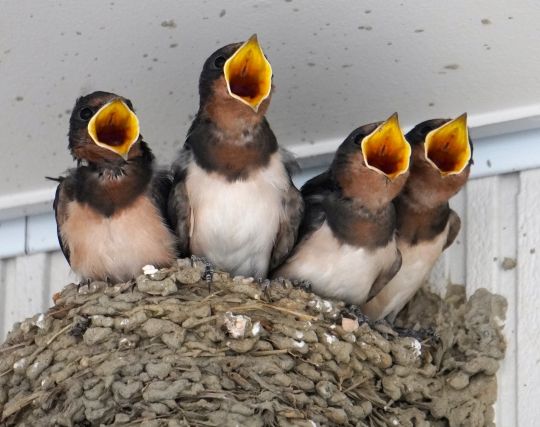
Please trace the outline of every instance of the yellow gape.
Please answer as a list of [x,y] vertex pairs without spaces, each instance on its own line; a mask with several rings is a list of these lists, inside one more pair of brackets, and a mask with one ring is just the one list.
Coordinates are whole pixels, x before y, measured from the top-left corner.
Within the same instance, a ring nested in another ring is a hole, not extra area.
[[411,148],[403,134],[399,124],[397,113],[394,113],[391,117],[384,122],[362,140],[361,147],[366,166],[371,169],[383,174],[392,180],[404,173],[408,171],[410,162]]
[[95,144],[116,153],[125,159],[127,159],[130,148],[139,139],[139,122],[135,113],[121,100],[117,99],[110,102],[104,106],[93,116],[88,124],[88,132]]
[[469,141],[467,123],[467,115],[465,113],[457,118],[428,133],[425,140],[425,155],[427,160],[435,167],[439,170],[442,176],[457,174],[461,173],[469,163],[471,156],[471,147]]
[[253,35],[224,63],[224,76],[226,81],[229,94],[234,98],[239,100],[249,106],[256,112],[263,101],[270,95],[272,79],[272,69],[259,44],[256,35]]

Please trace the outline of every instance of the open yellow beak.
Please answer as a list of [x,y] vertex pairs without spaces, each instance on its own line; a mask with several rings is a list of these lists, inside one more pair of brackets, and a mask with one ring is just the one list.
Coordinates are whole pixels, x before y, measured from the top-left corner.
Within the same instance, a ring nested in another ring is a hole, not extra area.
[[469,163],[471,156],[471,147],[469,141],[467,122],[467,115],[465,113],[457,118],[428,133],[425,140],[425,154],[426,158],[433,166],[439,170],[442,176],[457,174],[461,173]]
[[409,169],[409,165],[411,152],[411,148],[403,134],[399,124],[397,113],[394,113],[392,116],[380,125],[370,134],[363,138],[361,145],[364,161],[367,167],[385,175],[392,180],[404,173]]
[[270,64],[265,56],[259,43],[255,33],[224,63],[224,76],[227,84],[227,88],[230,95],[249,106],[256,112],[263,101],[270,95],[272,79],[272,69]]
[[127,160],[129,151],[132,145],[138,140],[140,131],[138,118],[132,110],[119,98],[110,102],[104,106],[93,116],[88,124],[88,132],[95,144],[112,151],[116,153]]

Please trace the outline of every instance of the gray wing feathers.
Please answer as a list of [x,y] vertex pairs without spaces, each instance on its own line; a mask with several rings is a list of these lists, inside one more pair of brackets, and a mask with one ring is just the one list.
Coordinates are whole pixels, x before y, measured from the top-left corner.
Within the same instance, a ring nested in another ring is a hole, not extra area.
[[396,275],[400,269],[402,264],[402,256],[400,251],[396,248],[397,254],[396,259],[389,269],[381,272],[373,284],[368,295],[367,301],[376,296],[392,279]]
[[297,238],[299,226],[303,216],[304,206],[301,194],[291,182],[288,190],[282,200],[284,215],[280,223],[278,233],[274,245],[270,262],[270,270],[274,269],[283,263],[293,248]]
[[448,220],[449,222],[449,229],[448,233],[447,240],[443,248],[444,251],[447,248],[453,243],[459,232],[461,227],[461,221],[459,215],[455,211],[451,210]]
[[295,157],[294,158],[294,154],[282,147],[280,147],[279,150],[282,160],[289,175],[290,176],[291,176],[299,172],[300,172],[300,167]]
[[181,257],[185,257],[189,255],[190,236],[189,236],[191,212],[186,185],[187,168],[191,159],[191,151],[185,148],[181,150],[180,157],[174,163],[172,167],[173,175],[173,183],[171,192],[168,201],[168,216],[172,226],[178,238],[178,252]]
[[68,246],[63,242],[61,230],[62,226],[68,218],[67,207],[69,200],[68,194],[66,194],[66,187],[69,188],[69,184],[66,179],[63,179],[58,186],[56,191],[55,198],[53,205],[57,227],[57,235],[59,244],[62,251],[69,265],[70,263],[70,251]]

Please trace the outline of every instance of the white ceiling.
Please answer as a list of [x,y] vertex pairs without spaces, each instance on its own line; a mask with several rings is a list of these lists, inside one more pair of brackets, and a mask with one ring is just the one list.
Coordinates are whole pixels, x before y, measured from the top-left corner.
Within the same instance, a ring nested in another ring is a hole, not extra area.
[[219,46],[246,38],[256,31],[274,69],[275,93],[268,118],[282,145],[316,144],[341,138],[360,124],[383,119],[398,110],[403,126],[436,116],[454,116],[466,110],[473,115],[540,104],[540,2],[488,0],[323,1],[319,0],[201,1],[86,0],[2,1],[0,19],[0,198],[7,200],[13,195],[40,190],[52,185],[44,181],[44,175],[58,175],[73,164],[66,151],[68,118],[76,97],[98,89],[119,93],[133,100],[142,124],[142,132],[161,162],[169,163],[181,144],[198,103],[197,80],[204,59]]

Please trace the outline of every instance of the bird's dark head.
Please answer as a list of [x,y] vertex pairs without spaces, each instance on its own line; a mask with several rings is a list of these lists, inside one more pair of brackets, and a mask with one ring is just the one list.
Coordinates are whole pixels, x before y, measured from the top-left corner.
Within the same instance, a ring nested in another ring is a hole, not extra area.
[[272,69],[270,64],[263,52],[256,35],[252,35],[246,42],[230,44],[219,49],[206,60],[200,76],[199,87],[201,109],[208,108],[229,108],[246,114],[257,115],[264,115],[269,103],[272,86]]
[[69,148],[74,158],[78,160],[85,160],[91,163],[123,163],[135,154],[132,148],[141,139],[138,119],[134,112],[131,101],[127,99],[112,93],[98,91],[79,98],[76,102],[70,119],[69,140]]
[[401,130],[396,113],[385,121],[373,123],[362,126],[352,131],[337,150],[332,167],[334,176],[342,190],[343,196],[353,198],[358,197],[365,201],[372,206],[381,206],[390,201],[400,192],[407,179],[410,159],[411,149]]
[[449,119],[433,119],[425,121],[415,126],[406,136],[412,147],[411,175],[407,184],[406,194],[415,200],[418,204],[426,206],[435,206],[445,202],[460,190],[467,180],[470,172],[470,167],[472,163],[472,143],[468,135],[467,120],[468,115],[464,114],[453,120]]

